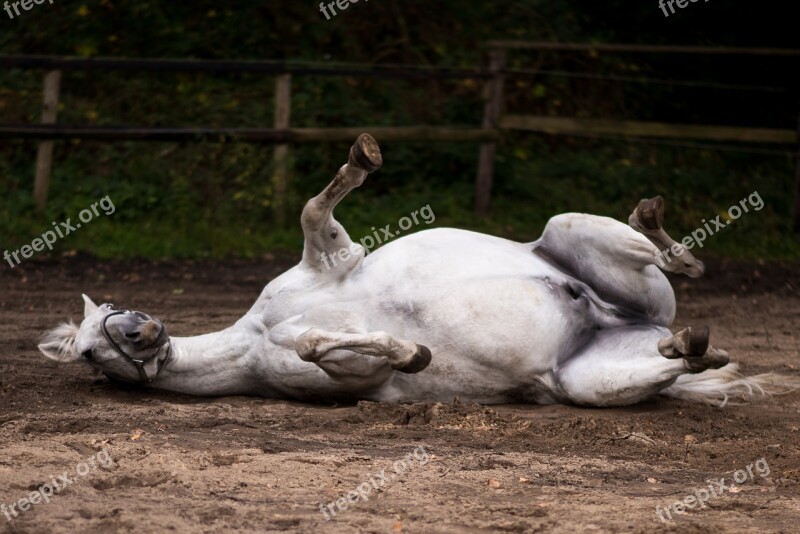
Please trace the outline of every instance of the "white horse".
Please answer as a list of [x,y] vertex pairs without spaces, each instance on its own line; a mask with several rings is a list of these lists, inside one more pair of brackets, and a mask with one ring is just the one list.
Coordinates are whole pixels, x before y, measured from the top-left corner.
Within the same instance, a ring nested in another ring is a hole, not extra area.
[[660,197],[640,202],[627,225],[606,217],[572,213],[552,217],[539,240],[523,244],[454,228],[423,231],[389,243],[368,256],[332,216],[333,208],[383,162],[377,143],[366,133],[352,146],[349,160],[323,192],[306,203],[301,219],[306,242],[301,263],[269,283],[248,313],[225,331],[192,337],[169,337],[162,323],[141,312],[117,310],[110,304],[95,305],[85,294],[85,317],[79,328],[68,322],[47,333],[38,348],[48,357],[61,362],[82,361],[115,379],[196,395],[248,395],[302,399],[366,399],[382,401],[463,400],[484,403],[523,402],[560,402],[594,406],[630,405],[658,394],[716,404],[798,385],[796,378],[772,375],[740,376],[724,351],[710,347],[708,328],[688,328],[673,335],[668,328],[675,316],[675,294],[655,260],[661,249],[674,246],[679,253],[661,268],[694,276],[702,275],[703,265],[662,231],[663,201]]

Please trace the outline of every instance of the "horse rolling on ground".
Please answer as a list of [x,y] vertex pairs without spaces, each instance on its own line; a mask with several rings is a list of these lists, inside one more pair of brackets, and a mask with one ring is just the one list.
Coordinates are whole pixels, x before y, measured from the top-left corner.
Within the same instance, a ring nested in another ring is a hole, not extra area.
[[[530,402],[606,406],[629,405],[659,395],[715,404],[790,390],[800,385],[800,378],[766,374],[742,377],[726,352],[710,345],[708,327],[691,327],[671,334],[676,304],[674,293],[661,269],[695,277],[703,274],[703,264],[686,251],[658,267],[658,251],[677,244],[662,229],[664,206],[661,197],[641,201],[625,224],[606,217],[571,212],[551,218],[539,240],[527,244],[457,229],[433,229],[405,236],[368,255],[333,217],[334,206],[383,164],[379,147],[372,137],[363,133],[351,148],[348,161],[324,190],[306,204],[301,219],[305,240],[302,262],[269,283],[249,311],[233,325],[219,332],[190,337],[170,337],[161,322],[142,312],[115,309],[111,304],[97,305],[84,295],[84,318],[79,327],[68,322],[46,333],[39,348],[47,357],[62,362],[81,361],[118,380],[195,395],[246,395],[307,400],[448,401],[456,397],[478,403]],[[346,248],[350,257],[331,266],[324,260]]]

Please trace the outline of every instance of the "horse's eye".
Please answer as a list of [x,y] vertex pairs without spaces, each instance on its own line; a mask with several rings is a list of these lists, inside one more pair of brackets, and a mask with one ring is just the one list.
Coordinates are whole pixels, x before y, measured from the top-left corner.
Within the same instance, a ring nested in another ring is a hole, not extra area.
[[83,352],[82,355],[86,360],[92,361],[93,359],[92,351],[91,350],[87,350]]

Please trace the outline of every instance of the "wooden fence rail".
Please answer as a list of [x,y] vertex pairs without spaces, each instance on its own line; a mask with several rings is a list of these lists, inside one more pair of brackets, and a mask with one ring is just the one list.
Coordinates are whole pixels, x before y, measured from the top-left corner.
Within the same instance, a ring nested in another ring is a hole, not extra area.
[[285,61],[172,59],[80,57],[15,55],[0,55],[0,67],[49,70],[101,70],[191,72],[228,73],[256,73],[277,75],[281,74],[392,79],[490,79],[492,74],[488,69],[478,68],[472,69],[440,67],[391,65],[383,66],[342,64],[290,63]]
[[674,45],[646,45],[624,44],[539,42],[508,40],[496,40],[488,42],[488,48],[497,49],[573,51],[587,51],[627,53],[685,54],[708,55],[742,55],[800,57],[800,49],[788,49],[741,47],[717,47]]
[[629,137],[649,137],[667,139],[673,138],[750,143],[797,145],[800,141],[797,131],[786,129],[742,128],[735,127],[617,120],[519,115],[509,115],[502,116],[500,127],[504,129],[534,131],[552,134],[605,134]]
[[361,133],[368,131],[378,139],[390,141],[462,142],[496,142],[500,140],[499,131],[474,128],[466,128],[427,126],[394,127],[372,126],[329,128],[204,128],[200,127],[172,128],[100,127],[53,125],[12,125],[0,124],[0,138],[11,138],[41,140],[66,139],[77,139],[107,141],[230,141],[278,144],[287,143],[336,142],[352,141]]

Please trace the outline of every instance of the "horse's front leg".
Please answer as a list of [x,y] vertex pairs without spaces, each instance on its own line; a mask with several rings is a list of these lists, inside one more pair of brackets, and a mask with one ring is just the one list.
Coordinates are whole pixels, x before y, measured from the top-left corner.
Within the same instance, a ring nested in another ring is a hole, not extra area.
[[302,360],[321,364],[324,355],[336,350],[344,350],[364,355],[380,357],[386,357],[392,369],[406,373],[416,373],[425,369],[431,361],[432,357],[430,350],[424,346],[408,340],[396,338],[385,332],[370,332],[362,334],[356,334],[328,331],[316,328],[312,328],[297,337],[294,348]]
[[308,201],[302,212],[301,223],[304,234],[304,250],[302,260],[298,265],[276,278],[267,285],[249,313],[262,314],[264,323],[270,328],[284,320],[306,310],[309,288],[323,285],[329,281],[341,279],[361,262],[366,253],[362,246],[352,241],[344,228],[333,216],[333,209],[349,192],[362,184],[368,174],[380,168],[382,161],[380,150],[375,140],[368,134],[362,134],[351,147],[347,163],[340,168],[332,182],[319,194]]
[[374,138],[368,134],[362,134],[351,148],[347,164],[341,167],[332,182],[318,195],[308,201],[300,217],[305,239],[302,263],[317,271],[336,277],[348,272],[360,262],[366,254],[363,247],[353,242],[342,225],[333,218],[333,209],[349,192],[362,184],[368,174],[379,169],[382,164],[382,156],[378,145]]
[[431,351],[426,347],[409,340],[401,339],[381,331],[367,331],[362,320],[357,314],[325,307],[288,319],[270,330],[270,342],[285,348],[294,349],[301,360],[314,363],[334,377],[347,375],[362,376],[371,375],[388,378],[385,374],[394,370],[406,373],[416,373],[425,369],[431,361]]

